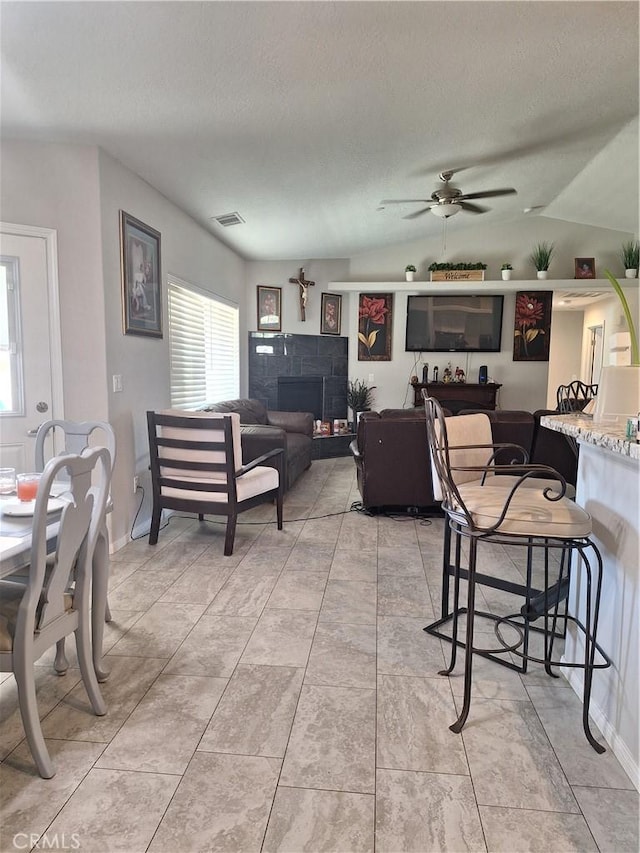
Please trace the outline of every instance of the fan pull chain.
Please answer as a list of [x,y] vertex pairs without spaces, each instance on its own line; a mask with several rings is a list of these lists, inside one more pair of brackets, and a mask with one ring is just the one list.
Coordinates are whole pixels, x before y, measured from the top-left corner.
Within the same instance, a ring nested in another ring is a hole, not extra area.
[[447,224],[447,219],[443,218],[442,222],[443,226],[442,231],[442,242],[441,257],[444,259],[446,256],[446,246]]

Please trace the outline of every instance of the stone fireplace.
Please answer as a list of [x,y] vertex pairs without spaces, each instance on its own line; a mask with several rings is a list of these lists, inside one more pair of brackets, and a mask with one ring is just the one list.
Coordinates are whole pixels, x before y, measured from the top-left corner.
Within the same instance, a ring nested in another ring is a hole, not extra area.
[[[249,332],[249,397],[259,399],[269,409],[291,411],[313,411],[315,419],[329,421],[348,418],[346,396],[348,365],[348,338],[339,336],[305,335],[258,332]],[[286,401],[286,408],[281,404],[281,400]]]

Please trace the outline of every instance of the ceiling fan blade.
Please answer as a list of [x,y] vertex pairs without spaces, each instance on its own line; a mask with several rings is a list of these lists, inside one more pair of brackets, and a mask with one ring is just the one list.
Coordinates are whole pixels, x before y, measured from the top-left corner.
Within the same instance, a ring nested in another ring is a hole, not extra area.
[[471,193],[465,193],[459,196],[459,200],[463,200],[487,198],[502,196],[506,195],[517,194],[517,191],[513,188],[503,188],[501,189],[490,190]]
[[385,199],[379,202],[380,205],[394,204],[407,203],[428,203],[430,199]]
[[463,210],[472,213],[480,214],[486,212],[490,209],[476,204],[472,204],[464,201],[460,202],[457,202]]
[[415,212],[408,214],[402,218],[408,220],[416,218],[431,210],[431,207],[426,207]]

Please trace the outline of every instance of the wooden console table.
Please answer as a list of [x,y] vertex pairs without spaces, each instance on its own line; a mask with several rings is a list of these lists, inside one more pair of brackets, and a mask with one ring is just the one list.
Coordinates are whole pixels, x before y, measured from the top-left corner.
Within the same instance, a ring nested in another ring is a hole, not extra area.
[[413,385],[414,393],[414,406],[418,407],[423,405],[422,389],[426,388],[429,396],[436,398],[444,407],[450,410],[453,414],[457,414],[460,410],[475,408],[480,409],[495,410],[497,392],[502,386],[498,383],[475,384],[471,383],[440,383],[418,383]]

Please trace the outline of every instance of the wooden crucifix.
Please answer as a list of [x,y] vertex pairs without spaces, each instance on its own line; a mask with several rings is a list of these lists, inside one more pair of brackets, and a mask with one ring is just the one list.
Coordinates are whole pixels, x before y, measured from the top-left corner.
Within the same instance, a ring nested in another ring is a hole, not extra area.
[[300,300],[300,306],[301,320],[306,321],[306,307],[308,299],[308,288],[315,285],[315,281],[305,280],[304,268],[300,268],[298,278],[290,278],[289,283],[298,285],[300,290],[299,296]]

